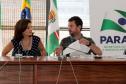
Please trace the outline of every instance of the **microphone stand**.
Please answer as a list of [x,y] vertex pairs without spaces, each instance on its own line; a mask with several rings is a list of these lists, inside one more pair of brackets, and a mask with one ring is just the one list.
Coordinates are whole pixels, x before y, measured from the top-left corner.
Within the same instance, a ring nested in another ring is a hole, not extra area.
[[72,63],[70,59],[72,58],[70,56],[68,57],[69,59],[70,60],[68,60],[70,64],[72,71],[73,74],[76,82],[76,84],[80,84],[78,82],[77,76],[76,76],[74,68]]
[[[75,73],[75,71],[72,63],[70,59],[71,59],[70,53],[69,53],[64,56],[62,58],[60,62],[60,67],[58,72],[58,76],[56,82],[56,84],[58,84],[60,75],[61,73],[63,62],[64,57],[65,58],[68,59],[69,57],[69,60],[68,60],[70,64],[70,66],[72,70],[72,72],[74,76],[76,83],[77,84],[79,84],[77,77]],[[69,47],[67,47],[67,48],[78,51],[79,52],[86,54],[89,54],[82,51]]]
[[71,53],[67,54],[64,56],[62,58],[60,62],[60,67],[58,72],[57,81],[56,79],[56,84],[58,84],[60,75],[61,75],[61,72],[63,63],[63,59],[66,58],[66,60],[69,56],[69,60],[70,66],[72,70],[72,72],[74,76],[76,83],[77,84],[79,84],[78,81],[76,74],[75,73],[75,69],[74,71],[73,65],[70,59],[70,54]]
[[19,70],[18,75],[19,73],[19,79],[18,77],[19,82],[17,83],[21,84],[21,69],[22,71],[21,60],[22,54],[20,54],[21,49],[20,48],[21,44],[21,40],[19,43],[19,47],[17,56],[15,57],[18,57],[19,65]]

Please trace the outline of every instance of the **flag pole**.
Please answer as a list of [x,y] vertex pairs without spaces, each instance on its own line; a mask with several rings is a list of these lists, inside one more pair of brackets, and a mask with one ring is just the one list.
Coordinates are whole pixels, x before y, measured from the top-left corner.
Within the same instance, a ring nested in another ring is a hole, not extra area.
[[[50,0],[46,0],[46,46],[47,46],[48,34],[48,17],[50,9]],[[47,55],[48,57],[48,52]]]

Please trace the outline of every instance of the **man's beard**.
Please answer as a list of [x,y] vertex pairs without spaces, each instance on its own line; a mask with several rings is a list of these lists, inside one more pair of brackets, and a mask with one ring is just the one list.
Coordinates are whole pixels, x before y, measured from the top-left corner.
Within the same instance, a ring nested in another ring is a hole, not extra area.
[[74,33],[70,33],[70,34],[73,38],[75,36]]

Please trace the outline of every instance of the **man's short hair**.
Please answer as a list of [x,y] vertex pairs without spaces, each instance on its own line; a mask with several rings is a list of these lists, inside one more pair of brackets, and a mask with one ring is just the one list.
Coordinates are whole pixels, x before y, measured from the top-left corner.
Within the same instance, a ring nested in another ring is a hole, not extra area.
[[75,16],[71,17],[68,21],[70,21],[68,22],[75,21],[75,23],[77,26],[81,26],[81,27],[80,31],[81,29],[82,31],[83,23],[81,18],[77,16]]

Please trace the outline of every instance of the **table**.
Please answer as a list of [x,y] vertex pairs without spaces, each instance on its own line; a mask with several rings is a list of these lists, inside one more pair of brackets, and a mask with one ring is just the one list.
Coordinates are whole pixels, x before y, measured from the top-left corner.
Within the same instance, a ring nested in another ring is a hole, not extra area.
[[[59,81],[58,84],[76,84],[75,78],[73,74],[72,69],[70,65],[70,61],[72,63],[76,77],[77,77],[78,81],[79,84],[126,84],[126,58],[107,57],[103,57],[102,59],[96,59],[92,57],[85,57],[81,56],[83,57],[78,57],[64,58],[62,62],[61,73],[59,77]],[[0,57],[0,66],[4,66],[0,68],[0,84],[56,84],[56,82],[58,75],[59,70],[61,63],[61,59],[58,59],[56,56],[55,58],[51,57],[38,57],[24,58],[20,59],[20,61],[19,63],[19,59],[15,59],[14,57]],[[20,73],[20,77],[19,79],[19,75]],[[18,81],[20,80],[21,82]],[[21,68],[21,72],[20,70]]]

